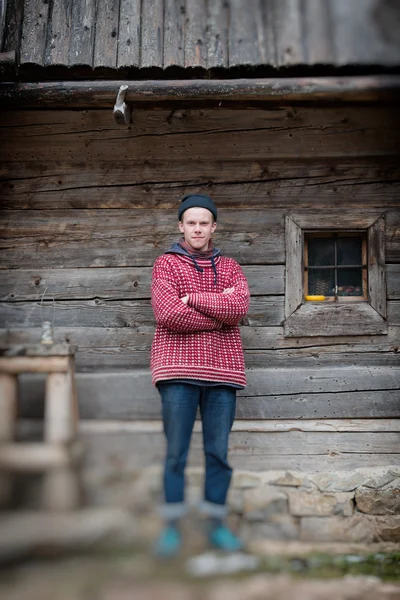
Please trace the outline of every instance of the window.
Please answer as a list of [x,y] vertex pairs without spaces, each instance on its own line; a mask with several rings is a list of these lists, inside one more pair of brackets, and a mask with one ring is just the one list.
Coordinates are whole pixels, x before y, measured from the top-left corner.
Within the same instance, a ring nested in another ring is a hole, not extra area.
[[337,302],[350,301],[367,301],[368,297],[367,276],[367,241],[365,233],[353,232],[308,232],[304,232],[304,293],[306,301],[311,301],[316,298],[320,301],[333,301]]
[[386,309],[385,249],[385,216],[375,211],[348,212],[344,211],[290,214],[286,218],[286,259],[284,335],[288,337],[305,336],[335,336],[387,334]]

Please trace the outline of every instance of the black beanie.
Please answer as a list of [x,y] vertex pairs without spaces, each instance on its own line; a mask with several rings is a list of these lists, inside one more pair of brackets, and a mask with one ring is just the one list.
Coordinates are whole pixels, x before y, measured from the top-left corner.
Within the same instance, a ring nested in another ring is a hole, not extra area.
[[209,210],[213,214],[215,222],[217,219],[217,209],[213,201],[210,197],[206,195],[196,194],[189,194],[183,198],[179,207],[178,214],[178,220],[181,221],[182,216],[185,211],[190,208],[196,207],[205,208]]

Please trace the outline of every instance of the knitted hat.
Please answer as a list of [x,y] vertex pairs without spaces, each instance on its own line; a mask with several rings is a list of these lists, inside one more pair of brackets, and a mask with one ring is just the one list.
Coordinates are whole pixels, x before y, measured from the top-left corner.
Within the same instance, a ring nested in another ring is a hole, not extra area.
[[210,197],[206,195],[196,194],[189,194],[183,198],[179,207],[178,214],[178,218],[180,222],[182,217],[182,216],[185,211],[190,208],[196,207],[205,208],[209,210],[213,214],[215,222],[217,219],[217,209],[213,201]]

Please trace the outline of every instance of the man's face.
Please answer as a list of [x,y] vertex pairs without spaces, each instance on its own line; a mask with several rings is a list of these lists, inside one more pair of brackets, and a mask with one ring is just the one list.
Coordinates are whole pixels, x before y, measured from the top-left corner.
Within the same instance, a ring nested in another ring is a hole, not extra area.
[[182,216],[182,221],[179,222],[179,228],[184,237],[185,241],[194,249],[200,251],[204,251],[208,249],[209,241],[217,226],[216,222],[213,222],[213,215],[208,209],[197,207],[186,209]]

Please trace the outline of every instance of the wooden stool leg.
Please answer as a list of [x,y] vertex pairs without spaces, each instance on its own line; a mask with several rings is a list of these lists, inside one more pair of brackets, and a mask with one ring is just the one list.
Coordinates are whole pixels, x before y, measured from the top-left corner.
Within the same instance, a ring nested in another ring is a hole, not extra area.
[[[18,384],[16,375],[6,374],[0,374],[0,444],[6,442],[10,442],[14,440],[17,414],[17,400]],[[11,501],[13,489],[13,477],[11,473],[0,472],[0,506],[7,506]]]
[[[66,445],[76,438],[76,434],[73,395],[72,376],[71,371],[64,373],[52,373],[48,374],[46,385],[45,410],[45,443]],[[68,466],[51,470],[44,475],[43,490],[43,503],[49,510],[67,510],[72,509],[79,505],[79,490],[78,475],[72,466]]]

